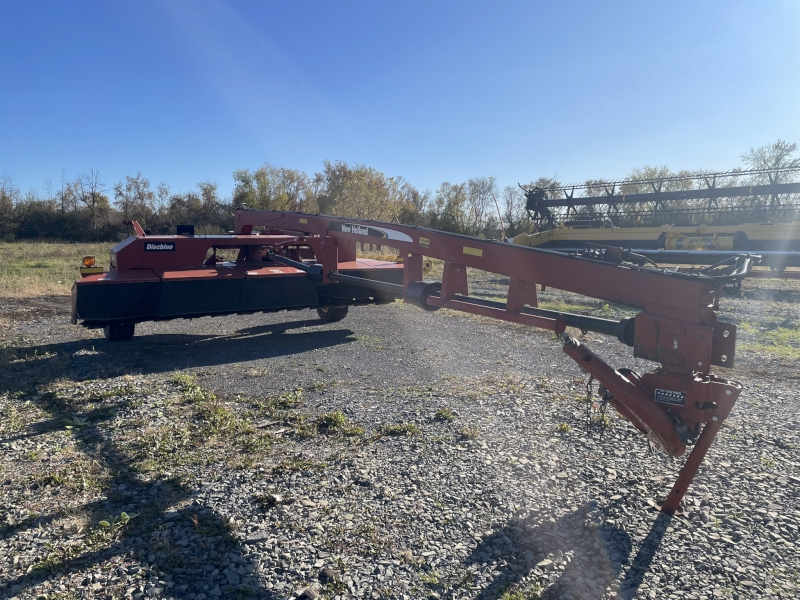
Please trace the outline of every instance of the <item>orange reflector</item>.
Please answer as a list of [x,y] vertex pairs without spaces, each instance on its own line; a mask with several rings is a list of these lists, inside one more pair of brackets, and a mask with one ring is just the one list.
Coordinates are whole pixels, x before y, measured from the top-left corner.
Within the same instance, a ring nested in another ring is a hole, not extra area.
[[84,256],[82,260],[82,266],[85,267],[91,267],[95,266],[95,258],[92,256]]

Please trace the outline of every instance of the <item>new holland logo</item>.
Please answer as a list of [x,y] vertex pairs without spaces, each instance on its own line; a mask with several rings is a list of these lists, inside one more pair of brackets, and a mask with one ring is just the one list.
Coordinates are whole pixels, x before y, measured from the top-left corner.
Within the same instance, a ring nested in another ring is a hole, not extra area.
[[175,251],[175,242],[145,242],[145,251]]
[[[366,227],[354,224],[346,224],[342,223],[341,226],[341,231],[344,233],[350,233],[360,235],[370,235],[370,231],[368,227]],[[384,235],[380,237],[385,237]]]
[[340,231],[344,233],[383,239],[409,242],[413,241],[411,237],[404,233],[396,230],[382,227],[368,226],[350,223],[332,223],[330,225],[330,230],[335,231]]

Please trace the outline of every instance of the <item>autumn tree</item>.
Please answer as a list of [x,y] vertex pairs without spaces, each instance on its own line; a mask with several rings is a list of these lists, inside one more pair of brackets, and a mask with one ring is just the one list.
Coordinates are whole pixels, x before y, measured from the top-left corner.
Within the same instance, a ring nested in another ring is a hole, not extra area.
[[435,192],[432,208],[432,227],[445,231],[460,232],[464,230],[467,220],[467,188],[466,184],[452,184],[444,181]]
[[311,212],[316,212],[317,208],[316,200],[307,174],[299,170],[277,167],[267,163],[253,172],[248,169],[240,169],[233,173],[235,187],[233,197],[234,205],[243,206],[254,209]]
[[319,210],[322,214],[331,214],[356,218],[390,221],[396,220],[407,209],[408,189],[405,195],[402,191],[403,179],[390,177],[373,168],[362,165],[350,165],[342,161],[331,162],[326,160],[323,164],[323,171],[315,174],[313,183],[316,190]]
[[123,220],[137,220],[144,224],[148,222],[149,218],[154,214],[156,195],[150,187],[149,179],[143,177],[140,172],[135,176],[127,176],[124,182],[117,183],[114,187],[115,204],[122,215]]
[[400,207],[397,216],[397,220],[401,223],[414,226],[425,226],[429,225],[428,212],[432,196],[429,190],[421,192],[402,177],[396,177],[395,182],[399,196]]

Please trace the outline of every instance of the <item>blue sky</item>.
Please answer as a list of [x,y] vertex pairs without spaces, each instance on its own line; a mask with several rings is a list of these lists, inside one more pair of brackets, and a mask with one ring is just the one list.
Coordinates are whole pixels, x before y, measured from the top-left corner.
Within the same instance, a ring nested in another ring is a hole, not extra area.
[[665,164],[673,168],[730,169],[748,149],[781,139],[800,143],[800,3],[795,0],[656,2],[479,2],[347,1],[239,2],[216,0],[63,1],[3,0],[0,28],[0,169],[22,190],[42,190],[47,176],[57,185],[63,171],[71,178],[93,167],[109,188],[126,175],[140,172],[154,184],[166,181],[174,191],[187,191],[200,181],[215,180],[225,196],[232,190],[232,171],[268,163],[315,172],[325,159],[367,164],[389,175],[401,175],[421,189],[493,174],[502,186],[557,174],[563,182],[624,175],[636,166]]

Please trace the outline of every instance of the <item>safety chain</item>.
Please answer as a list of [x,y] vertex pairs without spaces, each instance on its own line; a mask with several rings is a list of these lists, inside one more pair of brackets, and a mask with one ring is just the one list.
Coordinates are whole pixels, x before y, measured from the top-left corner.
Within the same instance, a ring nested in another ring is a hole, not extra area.
[[[598,392],[602,399],[599,408],[599,422],[601,427],[600,436],[600,442],[604,441],[603,440],[607,422],[606,417],[606,409],[610,393],[600,384]],[[593,410],[594,406],[592,388],[594,378],[591,374],[586,383],[587,405],[586,420],[587,434],[591,434]]]
[[589,377],[585,385],[587,399],[586,420],[586,424],[587,434],[591,434],[591,421],[593,401],[592,386],[594,379],[593,375],[589,375]]

